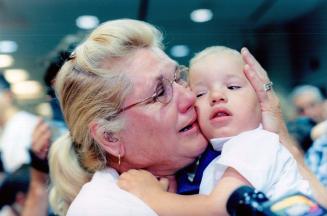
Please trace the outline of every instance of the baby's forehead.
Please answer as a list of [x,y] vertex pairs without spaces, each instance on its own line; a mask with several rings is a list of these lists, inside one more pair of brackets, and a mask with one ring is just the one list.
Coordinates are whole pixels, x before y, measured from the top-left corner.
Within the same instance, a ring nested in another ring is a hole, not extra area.
[[191,74],[197,71],[201,73],[203,72],[203,69],[207,69],[211,67],[214,69],[214,68],[218,68],[219,66],[224,67],[223,65],[229,64],[229,65],[233,64],[238,68],[240,69],[240,72],[243,72],[243,67],[245,64],[241,55],[239,54],[226,51],[227,52],[219,52],[209,53],[205,55],[201,56],[201,58],[199,58],[190,65],[189,72]]
[[233,60],[242,64],[245,64],[243,60],[242,55],[236,51],[235,52],[228,50],[225,50],[221,51],[211,52],[204,55],[197,59],[190,67],[191,68],[196,65],[203,63],[207,62],[205,61],[209,61],[218,62],[216,61],[220,58],[225,58],[223,59],[227,61],[229,60]]
[[243,59],[241,54],[236,51],[235,52],[228,50],[224,50],[226,51],[214,52],[209,54],[206,56],[211,58],[214,57],[220,58],[218,57],[229,57],[233,59],[238,60],[243,63]]

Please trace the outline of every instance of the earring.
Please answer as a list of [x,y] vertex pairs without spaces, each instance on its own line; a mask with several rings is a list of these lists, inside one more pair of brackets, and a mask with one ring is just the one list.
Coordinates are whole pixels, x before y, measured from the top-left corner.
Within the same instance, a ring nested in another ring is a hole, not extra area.
[[118,158],[118,165],[122,164],[121,163],[121,157],[119,153]]

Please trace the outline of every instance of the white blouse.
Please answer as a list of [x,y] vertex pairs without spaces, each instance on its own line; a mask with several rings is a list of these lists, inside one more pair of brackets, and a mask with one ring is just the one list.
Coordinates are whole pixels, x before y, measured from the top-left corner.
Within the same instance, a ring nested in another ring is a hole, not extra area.
[[91,181],[85,184],[70,206],[67,213],[68,216],[83,216],[87,215],[98,216],[106,216],[108,215],[117,216],[144,215],[145,216],[158,216],[155,212],[141,200],[137,197],[130,193],[119,188],[119,187],[116,183],[119,176],[115,169],[110,168],[101,171],[97,171],[94,175]]
[[300,174],[295,160],[285,147],[279,143],[279,135],[266,131],[260,128],[253,130],[244,132],[234,137],[222,138],[217,138],[210,140],[212,145],[215,150],[222,151],[221,155],[214,159],[205,170],[200,187],[200,194],[208,194],[213,191],[215,186],[224,173],[227,167],[232,167],[251,183],[253,187],[265,193],[269,199],[276,199],[285,194],[295,192],[301,192],[310,196],[311,192],[309,184]]

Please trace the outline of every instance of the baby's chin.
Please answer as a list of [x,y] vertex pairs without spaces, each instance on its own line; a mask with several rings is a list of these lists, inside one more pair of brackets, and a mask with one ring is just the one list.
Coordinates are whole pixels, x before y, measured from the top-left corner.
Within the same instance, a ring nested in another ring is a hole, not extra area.
[[217,138],[232,137],[237,135],[241,133],[242,132],[244,131],[237,131],[228,129],[224,130],[225,129],[219,129],[221,130],[216,130],[212,133],[205,135],[208,139],[208,140],[212,139]]

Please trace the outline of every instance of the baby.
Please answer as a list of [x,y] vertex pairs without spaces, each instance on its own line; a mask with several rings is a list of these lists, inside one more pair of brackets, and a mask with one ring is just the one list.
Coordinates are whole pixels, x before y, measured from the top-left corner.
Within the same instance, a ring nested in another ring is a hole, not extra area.
[[183,196],[166,192],[159,185],[155,178],[145,171],[131,171],[130,175],[122,175],[119,183],[121,187],[135,194],[146,202],[160,215],[170,214],[177,215],[226,215],[226,203],[230,194],[241,185],[249,185],[265,193],[271,200],[291,192],[299,191],[307,194],[311,193],[309,184],[299,173],[296,162],[288,151],[280,144],[278,135],[261,129],[261,110],[256,94],[243,72],[244,65],[241,54],[237,51],[226,47],[217,46],[207,48],[195,56],[190,63],[189,84],[197,99],[195,105],[201,130],[216,151],[221,151],[221,155],[214,159],[205,169],[200,186],[200,195]]

